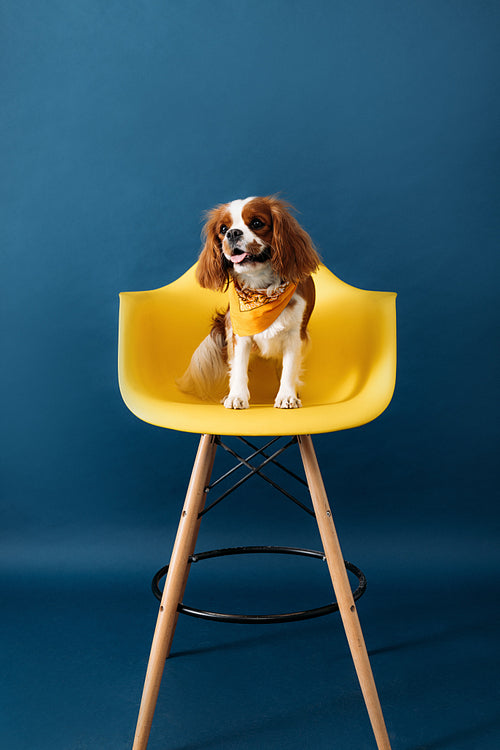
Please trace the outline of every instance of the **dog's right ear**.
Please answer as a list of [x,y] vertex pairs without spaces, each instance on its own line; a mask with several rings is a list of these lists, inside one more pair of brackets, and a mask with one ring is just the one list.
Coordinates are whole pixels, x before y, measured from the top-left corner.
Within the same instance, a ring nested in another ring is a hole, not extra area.
[[222,251],[222,245],[219,234],[222,207],[217,207],[208,213],[206,222],[203,229],[204,245],[200,255],[196,271],[196,278],[201,286],[216,291],[225,291],[229,282],[229,277],[227,263]]

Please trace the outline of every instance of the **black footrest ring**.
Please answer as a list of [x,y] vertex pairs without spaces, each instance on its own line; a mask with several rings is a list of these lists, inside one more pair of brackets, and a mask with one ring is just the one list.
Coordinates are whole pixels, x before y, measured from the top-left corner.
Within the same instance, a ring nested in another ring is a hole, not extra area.
[[[182,603],[178,605],[177,612],[198,618],[217,621],[244,624],[267,624],[298,621],[323,616],[339,610],[339,606],[336,601],[324,606],[302,611],[278,614],[260,615],[251,615],[229,614],[196,609]],[[251,547],[235,547],[209,551],[192,555],[188,560],[192,563],[213,558],[233,555],[270,553],[279,554],[289,554],[316,558],[325,561],[324,552],[299,548],[272,546],[253,546]],[[358,578],[359,584],[353,593],[353,597],[355,601],[361,597],[366,590],[367,582],[366,577],[360,569],[351,563],[344,561],[345,567]],[[155,575],[152,582],[153,595],[161,602],[162,592],[159,586],[159,581],[168,574],[169,564],[159,570]]]

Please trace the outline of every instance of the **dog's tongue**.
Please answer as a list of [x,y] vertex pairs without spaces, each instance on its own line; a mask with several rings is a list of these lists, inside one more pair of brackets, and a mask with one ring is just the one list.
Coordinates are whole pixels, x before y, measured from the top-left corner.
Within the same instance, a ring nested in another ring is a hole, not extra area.
[[237,264],[243,261],[248,255],[248,253],[242,252],[243,253],[236,254],[231,256],[230,259],[233,264]]

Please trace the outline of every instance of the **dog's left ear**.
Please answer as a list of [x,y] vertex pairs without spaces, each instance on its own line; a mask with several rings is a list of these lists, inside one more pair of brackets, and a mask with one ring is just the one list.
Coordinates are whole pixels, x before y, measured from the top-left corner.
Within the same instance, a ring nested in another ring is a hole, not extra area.
[[229,277],[218,234],[220,208],[216,208],[208,213],[207,218],[203,231],[205,242],[199,258],[196,274],[197,280],[202,287],[217,291],[223,291],[226,287],[229,281]]
[[291,207],[283,201],[275,198],[269,198],[273,225],[273,238],[272,245],[273,249],[272,264],[275,271],[282,279],[300,282],[312,273],[317,270],[320,260],[319,256],[308,233],[301,227],[290,211]]

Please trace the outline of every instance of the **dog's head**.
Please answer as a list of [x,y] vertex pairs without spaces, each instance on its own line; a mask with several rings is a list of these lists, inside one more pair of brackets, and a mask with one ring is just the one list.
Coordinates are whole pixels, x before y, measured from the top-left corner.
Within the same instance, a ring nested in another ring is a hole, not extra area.
[[300,226],[290,212],[290,205],[274,197],[253,197],[242,200],[238,200],[216,207],[208,213],[204,231],[205,243],[200,256],[196,275],[201,286],[215,290],[224,290],[232,275],[247,275],[261,270],[263,264],[267,264],[281,280],[299,282],[316,270],[319,263],[319,258],[309,236]]

